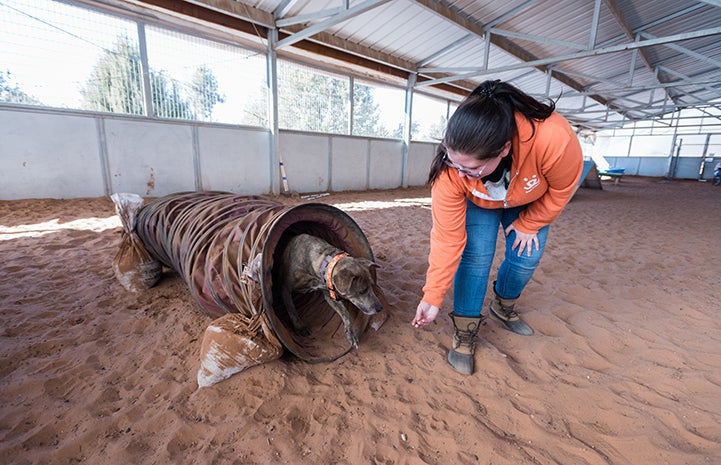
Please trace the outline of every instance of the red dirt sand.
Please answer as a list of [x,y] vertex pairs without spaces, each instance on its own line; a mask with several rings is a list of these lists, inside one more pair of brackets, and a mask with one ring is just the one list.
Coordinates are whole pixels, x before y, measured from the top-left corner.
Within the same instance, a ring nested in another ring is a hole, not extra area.
[[[347,211],[365,231],[380,266],[379,281],[389,301],[390,318],[378,332],[368,330],[358,350],[329,364],[307,364],[289,357],[248,369],[210,388],[197,389],[200,342],[210,319],[199,310],[179,277],[167,271],[157,286],[139,295],[126,292],[114,278],[111,265],[120,241],[120,225],[110,199],[0,201],[0,355],[0,458],[7,464],[337,464],[427,464],[702,465],[721,463],[721,366],[720,280],[721,274],[721,188],[694,181],[670,181],[625,176],[619,186],[604,182],[604,190],[581,189],[552,228],[544,260],[518,303],[518,310],[536,332],[532,337],[515,336],[491,320],[481,328],[474,376],[457,375],[445,361],[452,326],[445,315],[427,329],[417,330],[410,326],[424,281],[430,224],[428,189],[334,194],[318,199]],[[285,203],[301,202],[296,198],[280,198]],[[442,312],[451,310],[450,294]]]

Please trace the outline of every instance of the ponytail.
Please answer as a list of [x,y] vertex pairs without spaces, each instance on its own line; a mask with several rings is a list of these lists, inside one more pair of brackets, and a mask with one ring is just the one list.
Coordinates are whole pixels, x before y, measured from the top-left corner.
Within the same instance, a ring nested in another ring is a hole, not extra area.
[[535,134],[534,120],[545,120],[555,111],[555,102],[544,103],[539,101],[510,84],[497,80],[487,80],[477,86],[459,106],[448,121],[444,138],[431,164],[427,184],[432,185],[443,170],[447,169],[444,164],[447,148],[465,154],[470,155],[479,160],[493,158],[499,154],[507,142],[512,140],[517,133],[515,118],[515,112],[519,112],[527,118],[532,128],[531,139]]
[[482,95],[486,95],[491,98],[496,98],[506,100],[513,106],[514,110],[523,114],[529,121],[534,128],[533,124],[533,120],[544,120],[550,116],[555,109],[555,102],[549,100],[547,104],[539,101],[510,84],[498,80],[493,81],[486,81],[479,85],[471,94],[472,95],[477,92]]
[[432,160],[428,178],[426,182],[427,186],[432,186],[435,181],[441,173],[443,169],[447,169],[444,162],[447,153],[445,147],[443,143],[440,143],[437,149],[436,154]]

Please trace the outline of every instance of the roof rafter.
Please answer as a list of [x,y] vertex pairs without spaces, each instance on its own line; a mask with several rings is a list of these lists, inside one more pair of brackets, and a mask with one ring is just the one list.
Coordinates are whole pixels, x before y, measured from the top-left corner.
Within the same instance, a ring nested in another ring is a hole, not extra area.
[[[269,30],[278,30],[276,49],[280,56],[377,79],[398,84],[414,76],[414,88],[438,89],[463,97],[482,80],[495,73],[526,88],[535,96],[559,95],[559,103],[568,102],[567,107],[575,107],[583,97],[583,109],[589,110],[599,105],[622,121],[646,118],[649,113],[669,111],[686,106],[695,106],[721,98],[721,62],[716,44],[710,40],[688,40],[714,36],[721,39],[721,21],[721,0],[698,0],[682,6],[671,0],[659,0],[658,8],[645,0],[596,0],[570,4],[548,0],[519,0],[511,6],[489,0],[478,2],[450,0],[335,0],[326,3],[301,0],[73,0],[108,5],[138,5],[194,18],[223,26],[215,29],[216,35],[226,27],[244,33],[234,35],[242,42],[245,33],[258,37],[250,45],[255,48],[267,41]],[[556,18],[585,18],[583,28],[562,28]],[[432,39],[438,31],[451,32],[443,44]],[[432,25],[439,31],[409,28],[414,23]],[[394,29],[376,27],[379,20],[394,25]],[[465,47],[474,52],[471,60]],[[573,120],[583,121],[581,114]]]
[[[490,42],[519,59],[525,62],[537,60],[538,58],[512,41],[498,35],[491,34],[487,27],[480,26],[454,11],[443,2],[431,0],[413,0],[419,5],[485,40],[490,40]],[[553,71],[553,77],[560,82],[574,89],[579,90],[583,87],[582,84],[559,72]],[[503,19],[504,21],[535,3],[537,0],[533,0],[525,3],[510,12]],[[544,66],[539,66],[538,69],[543,72],[547,71]],[[470,76],[464,76],[457,79],[464,79]],[[450,79],[446,82],[451,82],[456,79]],[[417,85],[426,85],[423,83],[417,83]]]
[[[638,33],[634,31],[628,24],[619,7],[616,0],[602,0],[615,19],[624,31],[628,39],[633,40],[638,40]],[[643,62],[649,71],[654,72],[654,67],[645,50],[641,49],[634,53],[640,54]],[[630,72],[629,70],[630,77],[629,81],[632,82],[635,65],[635,60],[631,65]],[[656,76],[659,83],[664,82]],[[634,55],[634,60],[636,56]]]
[[[624,44],[559,56],[534,60],[514,65],[510,65],[492,70],[486,70],[475,67],[469,68],[457,68],[456,70],[462,74],[436,79],[423,84],[427,85],[444,82],[450,82],[457,79],[485,74],[529,67],[534,67],[583,58],[600,55],[630,50],[695,38],[721,34],[721,27],[717,27],[707,29],[654,39],[648,39]],[[434,70],[425,68],[418,71],[427,72],[431,72]]]
[[278,49],[288,46],[317,34],[334,25],[344,21],[387,3],[392,0],[366,0],[366,1],[353,7],[346,9],[332,15],[327,19],[318,23],[301,30],[286,38],[276,43],[275,48]]

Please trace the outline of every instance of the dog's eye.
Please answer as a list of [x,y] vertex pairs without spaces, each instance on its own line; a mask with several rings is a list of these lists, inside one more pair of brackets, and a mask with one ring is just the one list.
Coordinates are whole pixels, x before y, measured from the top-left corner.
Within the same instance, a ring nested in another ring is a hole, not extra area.
[[356,292],[360,293],[358,294],[363,294],[367,293],[369,288],[368,287],[367,285],[363,285],[363,283],[362,282],[360,286],[357,286]]

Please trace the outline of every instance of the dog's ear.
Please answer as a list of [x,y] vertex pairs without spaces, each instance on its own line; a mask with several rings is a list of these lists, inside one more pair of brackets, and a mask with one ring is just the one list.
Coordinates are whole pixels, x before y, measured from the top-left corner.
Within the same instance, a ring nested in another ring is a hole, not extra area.
[[339,294],[344,295],[348,294],[349,290],[352,289],[353,283],[356,278],[356,274],[351,270],[344,267],[340,267],[333,272],[332,278],[333,284],[336,290]]
[[357,259],[359,263],[370,270],[373,267],[380,268],[380,265],[370,260],[364,258],[360,258],[358,259]]

